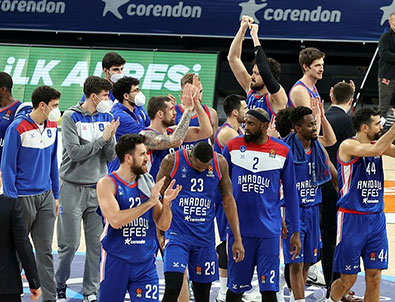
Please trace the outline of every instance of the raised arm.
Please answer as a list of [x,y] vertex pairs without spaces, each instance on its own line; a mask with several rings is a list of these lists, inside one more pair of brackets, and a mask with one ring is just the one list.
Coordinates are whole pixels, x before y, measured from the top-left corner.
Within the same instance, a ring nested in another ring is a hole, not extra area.
[[[323,105],[323,101],[317,100],[314,101],[318,104],[320,111],[320,115],[319,117],[321,122],[320,124],[322,128],[322,133],[323,135],[318,137],[318,138],[320,142],[324,147],[328,147],[333,145],[337,142],[336,136],[331,125],[327,119],[325,115],[324,107]],[[317,129],[319,129],[318,126]]]
[[231,69],[238,82],[242,87],[247,94],[250,89],[251,81],[251,77],[241,60],[242,44],[246,31],[249,25],[253,22],[252,18],[247,16],[243,16],[240,25],[239,29],[231,44],[227,58]]
[[264,51],[260,43],[258,36],[258,31],[259,29],[258,24],[250,24],[250,34],[253,40],[256,63],[260,74],[265,85],[269,91],[273,106],[276,112],[286,107],[288,99],[285,91],[281,85],[277,81],[273,75],[271,71]]
[[232,185],[228,170],[228,165],[226,160],[222,155],[218,154],[219,162],[220,167],[222,176],[221,180],[218,185],[222,198],[224,211],[228,220],[230,226],[234,235],[235,240],[233,246],[232,245],[233,259],[237,262],[241,262],[244,258],[244,248],[242,242],[239,221],[236,203],[233,194]]
[[115,189],[114,184],[108,177],[104,177],[100,179],[97,185],[97,195],[100,208],[104,216],[108,221],[111,226],[115,229],[118,229],[127,224],[131,222],[142,215],[153,207],[159,203],[159,192],[164,183],[164,179],[156,183],[152,189],[151,194],[149,200],[136,207],[123,210],[120,209],[117,201],[115,198]]

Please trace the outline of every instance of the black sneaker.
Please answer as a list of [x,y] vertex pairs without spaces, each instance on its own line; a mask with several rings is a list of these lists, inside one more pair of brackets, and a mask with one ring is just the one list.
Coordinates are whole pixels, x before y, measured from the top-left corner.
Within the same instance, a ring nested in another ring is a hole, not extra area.
[[55,301],[60,302],[64,302],[68,301],[66,299],[66,292],[67,286],[66,286],[62,288],[57,288],[57,300]]

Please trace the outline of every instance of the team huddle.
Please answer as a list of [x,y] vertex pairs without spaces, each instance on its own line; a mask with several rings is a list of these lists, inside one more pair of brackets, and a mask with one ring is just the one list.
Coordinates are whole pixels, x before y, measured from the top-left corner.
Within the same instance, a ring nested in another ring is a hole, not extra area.
[[[299,60],[303,75],[287,94],[279,82],[281,68],[278,62],[266,56],[258,38],[258,26],[251,17],[244,16],[229,51],[228,60],[234,75],[247,95],[228,95],[222,104],[227,120],[219,128],[217,111],[202,104],[203,87],[197,74],[188,73],[182,77],[180,103],[171,95],[153,97],[146,103],[137,79],[123,75],[124,58],[114,52],[106,53],[102,62],[105,79],[91,75],[84,81],[82,101],[64,111],[61,122],[62,158],[59,166],[57,157],[60,92],[48,86],[39,86],[32,94],[32,107],[12,98],[12,78],[5,72],[0,73],[0,108],[1,168],[4,195],[18,199],[35,248],[38,273],[44,301],[66,301],[67,282],[70,277],[73,258],[79,246],[82,220],[85,234],[86,252],[82,291],[85,301],[124,301],[127,291],[132,301],[159,301],[159,283],[156,264],[158,253],[162,254],[165,283],[164,302],[187,301],[188,291],[187,278],[191,281],[195,302],[209,302],[212,281],[220,279],[221,287],[216,301],[240,302],[249,289],[256,269],[262,301],[279,302],[280,253],[282,248],[285,265],[285,276],[294,301],[305,302],[305,287],[309,267],[322,258],[321,249],[327,249],[321,237],[321,216],[328,215],[335,225],[335,233],[329,244],[329,277],[325,276],[328,290],[327,301],[350,301],[350,291],[360,270],[360,257],[364,261],[366,288],[364,301],[380,301],[381,270],[388,268],[388,249],[383,196],[384,182],[382,154],[395,157],[395,125],[383,135],[379,112],[371,108],[359,109],[351,118],[347,113],[351,106],[355,89],[353,83],[340,82],[330,90],[332,105],[326,113],[315,84],[323,75],[325,54],[314,47],[300,51]],[[255,60],[251,76],[241,60],[242,42],[248,29],[254,44]],[[57,216],[58,265],[54,268],[52,253],[53,230]],[[335,211],[330,213],[319,209],[328,195]],[[220,241],[216,243],[215,222]],[[332,278],[332,271],[340,275]]]

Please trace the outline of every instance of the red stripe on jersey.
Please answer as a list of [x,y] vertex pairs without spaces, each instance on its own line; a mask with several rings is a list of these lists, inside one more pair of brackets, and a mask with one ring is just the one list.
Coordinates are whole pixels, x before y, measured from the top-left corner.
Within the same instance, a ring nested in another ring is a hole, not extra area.
[[365,215],[370,214],[375,214],[379,212],[362,212],[349,209],[341,208],[339,208],[339,212],[341,212],[353,214]]
[[213,124],[211,118],[209,110],[207,106],[205,105],[203,105],[203,109],[204,109],[209,119],[211,126]]
[[0,108],[0,112],[2,112],[10,108],[15,105],[15,104],[19,102],[20,101],[15,100],[14,102],[7,106],[3,108]]
[[[114,194],[115,196],[117,193],[117,187],[115,179],[110,175],[107,175],[108,178],[113,182],[115,191]],[[114,173],[113,171],[112,175]]]
[[273,153],[273,149],[274,150],[276,155],[282,156],[285,157],[288,155],[289,151],[289,147],[278,142],[274,140],[269,136],[268,137],[268,141],[264,144],[262,145],[258,145],[254,143],[246,143],[244,139],[244,137],[236,137],[230,140],[227,144],[227,145],[229,152],[233,151],[234,150],[240,150],[241,147],[244,146],[246,147],[248,151],[253,151],[269,153]]
[[174,158],[175,162],[173,168],[170,175],[170,178],[174,178],[175,175],[178,169],[179,163],[179,152],[175,152],[174,155],[175,153],[175,160]]
[[34,123],[30,123],[28,120],[22,119],[22,121],[18,124],[17,129],[18,133],[21,134],[28,131],[36,129],[38,129],[38,126]]
[[191,161],[190,161],[188,156],[187,149],[183,149],[182,152],[186,161],[187,162],[189,166],[193,167]]
[[217,152],[214,152],[214,163],[216,171],[219,177],[219,181],[220,180],[222,179],[222,175],[219,164],[218,156]]
[[133,188],[137,186],[137,182],[135,180],[133,183],[129,183],[122,179],[117,173],[113,172],[112,174],[122,183],[130,188]]

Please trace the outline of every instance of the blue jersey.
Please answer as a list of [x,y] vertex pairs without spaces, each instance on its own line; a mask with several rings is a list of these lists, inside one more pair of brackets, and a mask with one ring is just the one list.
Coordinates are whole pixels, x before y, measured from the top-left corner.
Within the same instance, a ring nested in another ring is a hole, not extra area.
[[270,119],[270,124],[273,124],[275,119],[276,114],[270,102],[270,97],[269,93],[263,94],[265,95],[261,95],[255,90],[250,90],[247,95],[247,99],[246,100],[248,109],[261,108],[265,110],[269,115]]
[[307,162],[300,164],[295,164],[296,185],[297,190],[299,194],[299,201],[301,207],[311,207],[316,205],[322,202],[321,188],[312,184],[312,172],[314,168],[314,164],[312,161],[312,151],[311,147],[307,153],[306,151],[307,158]]
[[281,235],[280,190],[280,185],[282,182],[285,204],[290,214],[291,233],[298,232],[300,228],[299,207],[295,182],[295,174],[293,156],[289,146],[283,142],[279,140],[269,136],[267,142],[261,145],[250,142],[246,143],[243,136],[239,136],[230,140],[227,144],[222,155],[227,159],[233,186],[233,192],[237,205],[242,236],[270,238],[276,237]]
[[[151,149],[147,152],[149,159],[149,160],[147,164],[148,171],[153,177],[155,180],[159,171],[162,160],[170,153],[170,149],[166,149],[160,150]],[[158,132],[148,127],[143,130],[145,131],[151,131],[156,133],[160,135]],[[167,134],[169,134],[170,135],[174,131],[170,128],[167,129]]]
[[166,238],[173,239],[195,246],[210,246],[215,242],[214,225],[215,210],[214,207],[214,198],[220,181],[222,177],[219,165],[217,153],[214,151],[214,157],[210,166],[205,171],[201,172],[194,169],[188,157],[188,152],[186,149],[175,152],[174,166],[170,174],[171,179],[176,179],[177,184],[182,185],[182,189],[175,200],[173,200],[171,207],[173,215],[172,223],[166,234]]
[[292,87],[289,92],[288,97],[288,107],[295,107],[295,105],[290,96],[293,88],[300,85],[301,86],[305,87],[310,97],[310,99],[311,101],[316,99],[320,101],[321,99],[317,89],[315,85],[313,88],[313,90],[312,90],[300,80],[298,80]]
[[384,208],[383,194],[384,190],[384,176],[381,156],[374,157],[358,157],[346,163],[341,161],[338,157],[338,170],[339,198],[337,204],[338,207],[343,209],[366,213],[371,213],[382,212]]
[[[112,228],[108,221],[104,218],[105,224],[103,232],[100,238],[103,248],[108,254],[131,263],[137,263],[144,262],[154,257],[158,247],[156,236],[156,227],[153,218],[153,210],[152,208],[133,221],[124,226],[119,229]],[[130,183],[123,179],[115,172],[106,176],[113,181],[115,192],[115,197],[121,210],[123,210],[136,207],[147,201],[149,197],[144,195],[138,188],[137,181]]]
[[7,129],[17,115],[24,115],[30,112],[31,112],[32,107],[31,106],[16,100],[10,104],[6,107],[0,108],[0,160],[3,148],[5,135]]
[[[176,106],[175,104],[176,114],[176,123],[178,126],[179,121],[180,121],[184,111],[183,107],[181,105],[177,104]],[[195,141],[193,142],[185,142],[178,148],[181,149],[192,149],[196,143],[200,142],[199,141]],[[189,127],[193,126],[198,127],[199,125],[198,115],[196,113],[195,115],[191,117]],[[212,122],[209,110],[207,106],[202,104],[202,106],[204,110],[208,116],[209,120],[212,125]],[[210,141],[208,137],[207,139],[201,140],[200,141],[204,141],[210,143]]]
[[[218,140],[218,136],[219,134],[224,128],[229,127],[233,129],[233,128],[229,123],[225,122],[217,131],[215,135],[214,145],[213,147],[214,151],[222,154],[223,151],[225,146],[220,144],[220,143]],[[241,135],[242,133],[240,129],[237,129],[238,134]]]

